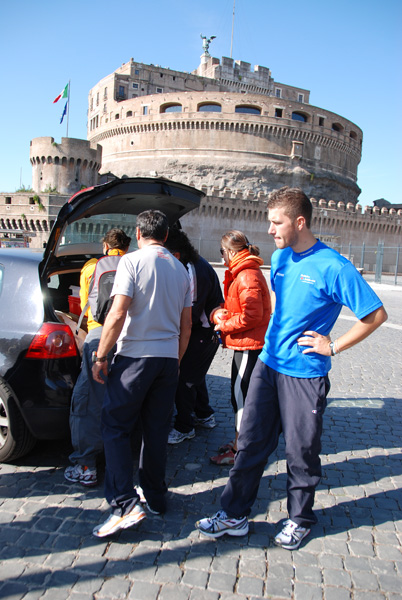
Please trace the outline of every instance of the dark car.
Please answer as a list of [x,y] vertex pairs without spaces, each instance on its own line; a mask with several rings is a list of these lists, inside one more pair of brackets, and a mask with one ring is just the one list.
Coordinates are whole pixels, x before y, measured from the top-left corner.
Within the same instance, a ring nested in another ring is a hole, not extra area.
[[180,217],[198,206],[204,194],[194,188],[163,179],[125,178],[81,191],[72,197],[61,209],[51,232],[45,252],[25,249],[0,249],[0,461],[4,462],[16,459],[27,453],[38,439],[56,439],[69,436],[69,412],[71,395],[80,367],[80,349],[86,334],[85,329],[76,330],[78,317],[73,296],[79,285],[80,270],[88,259],[102,256],[102,236],[112,227],[121,227],[133,240],[130,250],[136,250],[135,233],[136,215],[147,209],[160,209],[167,215],[170,225],[176,223]]

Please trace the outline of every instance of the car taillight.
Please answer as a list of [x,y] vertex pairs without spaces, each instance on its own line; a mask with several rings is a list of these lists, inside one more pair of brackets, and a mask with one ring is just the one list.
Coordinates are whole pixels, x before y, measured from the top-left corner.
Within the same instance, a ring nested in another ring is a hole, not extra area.
[[50,323],[44,323],[35,336],[26,354],[26,358],[45,359],[51,359],[72,357],[77,356],[77,348],[75,343],[73,334],[69,326],[64,324]]

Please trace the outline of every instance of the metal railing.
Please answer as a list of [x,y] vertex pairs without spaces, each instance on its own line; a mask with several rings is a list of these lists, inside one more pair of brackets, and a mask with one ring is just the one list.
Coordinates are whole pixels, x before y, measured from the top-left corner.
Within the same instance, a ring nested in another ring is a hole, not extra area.
[[[402,254],[399,246],[386,247],[383,242],[379,242],[377,246],[369,246],[364,243],[362,245],[342,244],[326,242],[328,246],[332,247],[352,262],[356,268],[360,270],[371,279],[377,283],[384,281],[395,285],[402,283]],[[222,258],[220,254],[220,239],[191,238],[193,244],[204,258],[210,262],[218,263],[222,262]],[[260,249],[260,254],[264,261],[265,265],[269,266],[271,261],[271,257],[276,248],[275,244],[271,238],[267,238],[267,242],[257,244]]]

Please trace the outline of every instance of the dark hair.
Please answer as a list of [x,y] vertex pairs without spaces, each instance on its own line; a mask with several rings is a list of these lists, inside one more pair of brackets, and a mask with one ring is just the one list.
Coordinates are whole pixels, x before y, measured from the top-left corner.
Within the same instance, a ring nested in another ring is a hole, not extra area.
[[286,186],[274,191],[269,195],[267,205],[268,210],[275,208],[283,208],[286,215],[294,222],[299,216],[303,216],[305,219],[307,228],[310,228],[313,208],[311,202],[304,192],[299,188],[290,188]]
[[179,252],[180,254],[180,261],[185,265],[190,262],[193,263],[197,262],[199,258],[199,252],[194,248],[185,232],[174,227],[169,230],[168,238],[165,243],[165,247],[172,253]]
[[107,243],[111,249],[128,250],[131,241],[131,237],[127,236],[125,232],[121,229],[115,228],[111,228],[105,235],[102,240],[103,243]]
[[136,224],[143,239],[152,239],[159,242],[164,242],[169,229],[167,216],[162,212],[158,210],[149,210],[141,212],[137,217]]
[[250,254],[258,256],[260,252],[259,248],[249,242],[246,236],[243,232],[236,230],[230,230],[223,235],[221,239],[221,243],[227,248],[237,253],[245,249],[249,250]]

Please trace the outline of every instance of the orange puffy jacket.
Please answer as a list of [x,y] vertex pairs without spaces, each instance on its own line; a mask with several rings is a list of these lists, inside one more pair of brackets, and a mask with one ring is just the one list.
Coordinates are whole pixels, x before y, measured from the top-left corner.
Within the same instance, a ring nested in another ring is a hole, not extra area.
[[224,289],[225,302],[224,307],[228,312],[228,319],[220,321],[220,330],[222,334],[224,345],[228,348],[235,350],[256,350],[262,348],[271,313],[271,302],[267,282],[260,268],[263,261],[260,257],[253,255],[246,249],[236,254],[225,274]]

